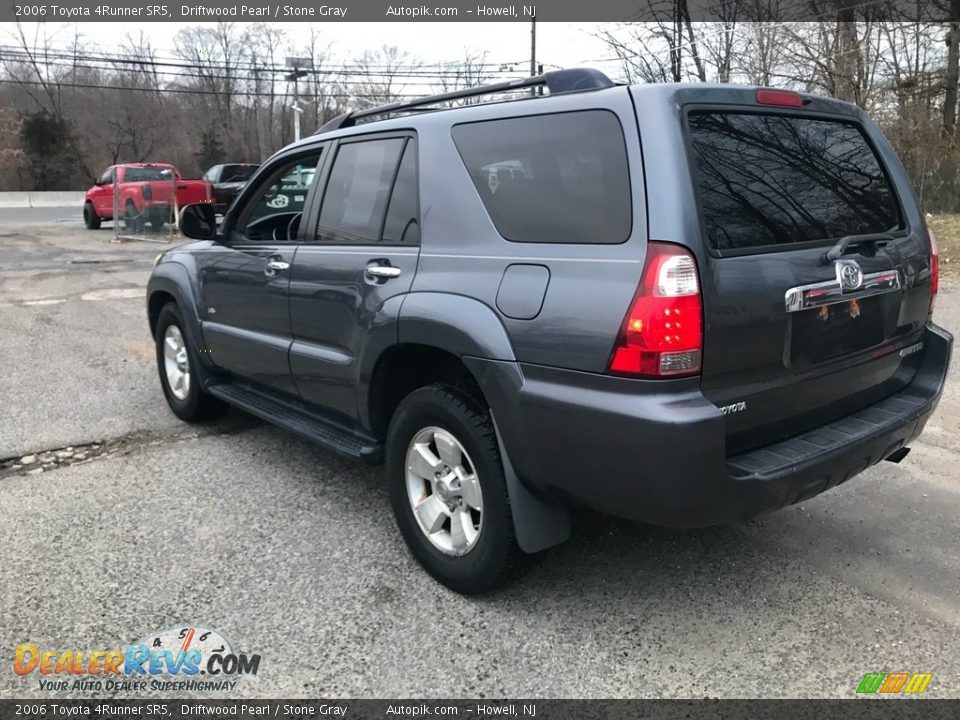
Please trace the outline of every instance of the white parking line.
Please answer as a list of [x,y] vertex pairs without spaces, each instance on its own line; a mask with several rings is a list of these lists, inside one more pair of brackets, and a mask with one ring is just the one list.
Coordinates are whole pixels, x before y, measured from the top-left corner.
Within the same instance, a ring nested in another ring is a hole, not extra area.
[[49,305],[60,304],[66,301],[63,299],[39,299],[41,300],[23,301],[22,304],[25,305]]
[[[108,288],[87,292],[80,296],[80,299],[86,301],[95,301],[121,299],[131,299],[135,298],[142,299],[145,295],[145,290],[141,288]],[[19,304],[25,306],[45,306],[61,304],[67,302],[69,298],[40,298],[42,299],[24,300],[17,303],[0,302],[0,306],[5,306],[13,304]]]
[[93,291],[82,295],[80,300],[101,300],[114,299],[143,298],[146,291],[142,288],[115,288],[113,289],[105,289]]

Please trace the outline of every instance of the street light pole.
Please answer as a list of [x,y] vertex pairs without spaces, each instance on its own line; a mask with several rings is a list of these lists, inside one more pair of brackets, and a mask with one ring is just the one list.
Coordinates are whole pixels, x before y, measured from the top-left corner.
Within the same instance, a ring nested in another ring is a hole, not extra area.
[[308,70],[314,67],[312,58],[300,57],[288,57],[286,61],[286,66],[292,68],[292,72],[284,77],[288,82],[292,81],[294,85],[292,109],[293,115],[293,121],[294,141],[299,141],[301,134],[300,117],[304,109],[299,106],[298,89],[298,80],[310,74]]

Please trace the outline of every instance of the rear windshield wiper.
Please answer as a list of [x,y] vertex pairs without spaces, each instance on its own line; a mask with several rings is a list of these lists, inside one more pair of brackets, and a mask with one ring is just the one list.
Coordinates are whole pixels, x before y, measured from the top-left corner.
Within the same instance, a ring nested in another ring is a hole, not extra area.
[[876,233],[854,235],[849,235],[839,239],[835,245],[823,255],[822,260],[823,264],[828,264],[837,260],[845,253],[848,248],[864,244],[872,246],[871,251],[875,255],[879,244],[893,241],[894,237],[888,232]]

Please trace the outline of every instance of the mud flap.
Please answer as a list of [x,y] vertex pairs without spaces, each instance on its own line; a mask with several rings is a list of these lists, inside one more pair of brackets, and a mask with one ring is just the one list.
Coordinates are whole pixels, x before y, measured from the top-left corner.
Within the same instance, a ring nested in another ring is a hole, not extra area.
[[566,541],[571,535],[572,520],[569,508],[542,500],[531,493],[518,478],[507,453],[495,417],[493,422],[504,471],[518,545],[525,553],[533,554]]

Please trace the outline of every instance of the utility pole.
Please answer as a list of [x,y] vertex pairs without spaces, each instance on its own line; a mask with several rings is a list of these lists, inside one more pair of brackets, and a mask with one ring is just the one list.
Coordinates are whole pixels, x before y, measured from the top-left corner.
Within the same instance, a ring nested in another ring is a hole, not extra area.
[[[536,75],[537,66],[536,65],[536,15],[534,14],[531,19],[531,40],[530,63],[530,76],[532,77]],[[536,96],[536,88],[531,88],[531,94]]]

